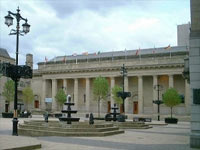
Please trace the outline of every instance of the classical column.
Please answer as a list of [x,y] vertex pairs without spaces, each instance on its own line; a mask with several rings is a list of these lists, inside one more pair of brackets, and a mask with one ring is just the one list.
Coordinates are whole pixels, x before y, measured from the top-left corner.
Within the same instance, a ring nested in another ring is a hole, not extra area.
[[139,105],[139,113],[142,114],[143,112],[143,77],[142,76],[138,76],[138,99],[139,103],[138,101]]
[[57,103],[55,98],[57,91],[57,79],[52,79],[52,101],[53,99],[52,104],[52,110],[57,110]]
[[64,91],[67,95],[67,79],[63,79],[63,85]]
[[115,102],[113,98],[112,89],[115,85],[115,78],[113,77],[109,78],[111,79],[111,83],[110,88],[111,94],[110,99],[111,103],[111,107],[113,107]]
[[168,75],[169,77],[169,88],[173,88],[174,86],[174,82],[173,75]]
[[86,78],[86,111],[89,112],[90,112],[90,79],[88,78]]
[[[158,86],[158,77],[159,76],[155,75],[153,77],[153,100],[158,100],[158,93],[156,87],[157,84]],[[153,103],[153,112],[156,113],[157,113],[157,109],[159,109],[157,107],[159,106]]]
[[77,108],[78,110],[78,80],[76,77],[74,80],[74,100],[75,106],[74,104],[76,110]]
[[[129,77],[125,76],[124,83],[124,88],[125,92],[128,92],[129,88],[128,90],[128,78]],[[129,100],[128,96],[125,100],[125,113],[128,113],[129,111]]]
[[189,114],[190,114],[191,103],[190,102],[190,87],[188,82],[187,81],[186,79],[185,82],[185,101],[186,113]]
[[47,80],[45,79],[43,79],[42,84],[42,98],[40,103],[41,107],[41,109],[45,109],[44,110],[46,109],[45,103],[46,93],[46,87],[47,83],[46,85]]

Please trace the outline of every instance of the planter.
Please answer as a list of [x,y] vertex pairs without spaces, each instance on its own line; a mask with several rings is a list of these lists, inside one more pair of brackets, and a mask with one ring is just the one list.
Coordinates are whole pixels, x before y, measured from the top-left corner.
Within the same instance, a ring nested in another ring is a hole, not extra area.
[[101,118],[95,117],[94,120],[104,120],[106,118],[99,117]]
[[165,123],[172,124],[177,124],[178,120],[177,118],[165,118]]
[[13,113],[2,112],[2,117],[5,118],[13,118]]

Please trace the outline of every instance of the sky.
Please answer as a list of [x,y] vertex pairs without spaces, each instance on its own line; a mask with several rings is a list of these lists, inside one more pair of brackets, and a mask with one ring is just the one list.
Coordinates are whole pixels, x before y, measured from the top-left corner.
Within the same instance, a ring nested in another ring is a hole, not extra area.
[[[116,51],[141,49],[159,47],[164,47],[169,45],[173,46],[177,46],[177,25],[184,24],[190,22],[190,0],[0,0],[0,47],[6,49],[11,57],[15,58],[16,46],[16,35],[8,35],[11,29],[16,29],[16,19],[14,19],[13,25],[8,28],[4,23],[4,17],[8,14],[7,11],[15,12],[19,5],[21,16],[28,19],[28,24],[31,24],[30,32],[23,36],[20,36],[19,43],[19,65],[25,65],[26,54],[33,53],[34,69],[37,69],[37,62],[45,62],[45,57],[50,60],[57,56],[71,55],[75,53],[80,54],[86,52],[90,53]],[[25,22],[21,19],[20,23],[21,25]]]

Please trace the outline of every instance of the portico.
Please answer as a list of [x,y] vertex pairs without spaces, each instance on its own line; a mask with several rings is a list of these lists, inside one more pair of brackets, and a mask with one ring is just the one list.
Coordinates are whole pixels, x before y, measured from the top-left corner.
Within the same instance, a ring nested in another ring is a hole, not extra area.
[[[187,55],[187,51],[181,46],[184,55],[174,55],[173,57],[161,56],[157,58],[150,57],[139,59],[129,59],[123,60],[117,59],[110,61],[109,60],[98,62],[81,62],[77,64],[72,63],[66,64],[53,64],[39,65],[39,70],[41,69],[45,70],[39,75],[42,80],[42,97],[43,99],[48,96],[52,98],[52,111],[59,111],[55,98],[56,93],[59,88],[63,88],[66,93],[71,95],[72,99],[75,103],[75,106],[78,111],[87,113],[92,112],[97,112],[97,102],[93,98],[92,89],[93,85],[93,81],[96,77],[100,76],[105,77],[109,81],[110,91],[116,85],[122,86],[122,77],[120,73],[120,68],[124,62],[128,74],[124,81],[125,91],[131,92],[132,96],[125,100],[125,109],[127,114],[155,114],[157,111],[157,105],[153,104],[153,100],[157,99],[157,93],[153,86],[159,84],[163,86],[163,90],[161,91],[160,98],[162,101],[162,95],[167,88],[172,87],[176,88],[179,94],[185,96],[184,102],[174,109],[175,114],[189,114],[190,109],[189,106],[189,88],[188,83],[184,80],[182,76],[183,66],[183,58]],[[101,102],[101,112],[107,113],[114,103],[111,92],[105,101]],[[169,109],[163,105],[161,105],[161,114],[168,114]],[[45,109],[43,100],[41,100],[41,108]]]

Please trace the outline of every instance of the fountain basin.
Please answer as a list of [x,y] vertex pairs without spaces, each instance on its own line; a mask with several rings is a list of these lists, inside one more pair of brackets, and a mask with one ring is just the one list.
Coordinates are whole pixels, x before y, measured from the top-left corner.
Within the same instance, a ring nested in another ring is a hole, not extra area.
[[65,113],[71,113],[69,114],[73,113],[77,113],[77,110],[63,110],[60,112]]
[[71,118],[63,117],[59,117],[60,122],[61,121],[73,122],[77,122],[81,119],[79,118]]

